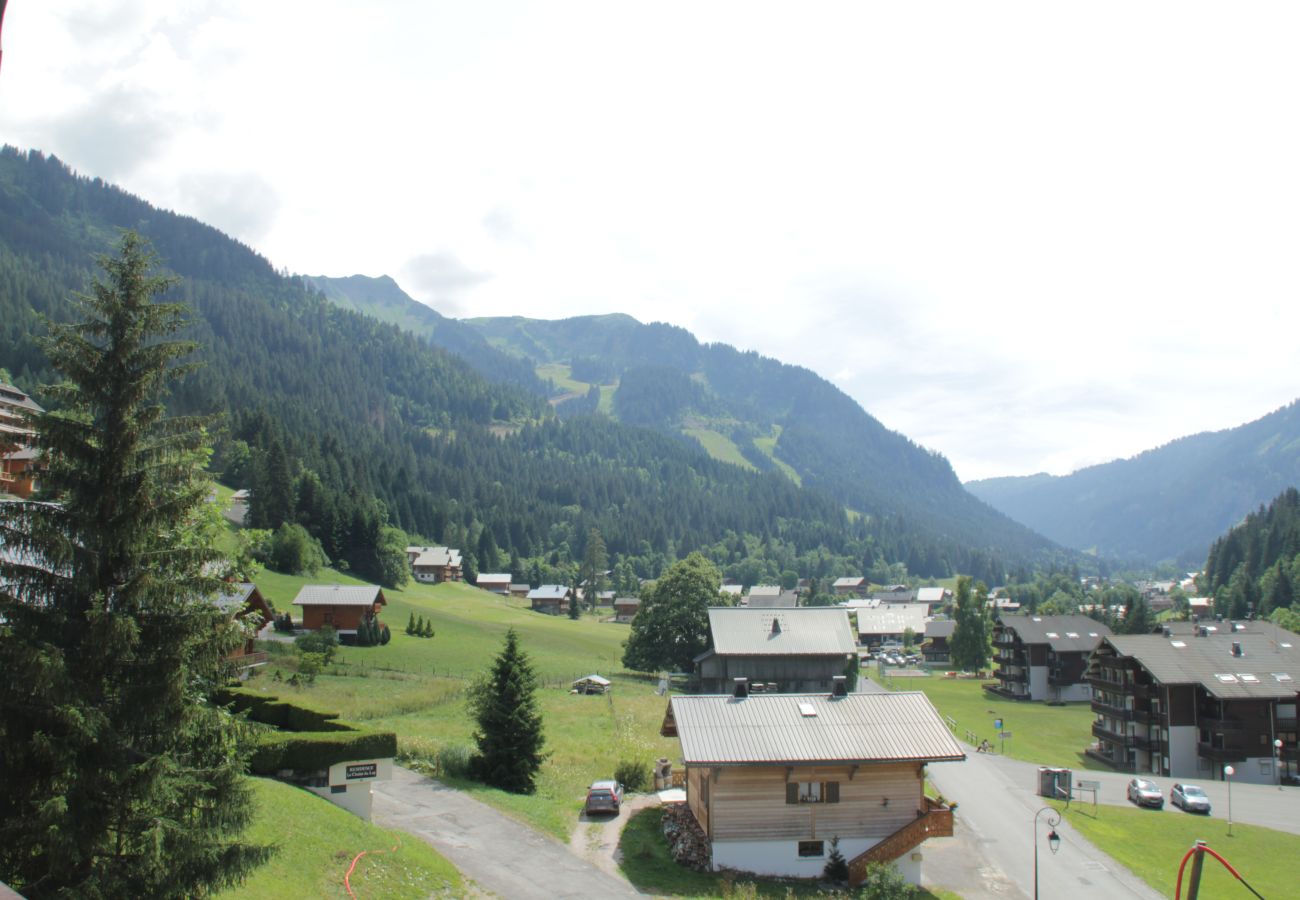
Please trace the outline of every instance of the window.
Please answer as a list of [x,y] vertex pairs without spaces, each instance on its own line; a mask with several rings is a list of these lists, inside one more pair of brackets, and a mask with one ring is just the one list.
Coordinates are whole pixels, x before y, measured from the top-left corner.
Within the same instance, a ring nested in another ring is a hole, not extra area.
[[839,803],[839,782],[786,782],[786,804],[823,803]]
[[818,858],[824,856],[824,842],[819,840],[813,841],[802,841],[798,842],[798,856],[801,858]]

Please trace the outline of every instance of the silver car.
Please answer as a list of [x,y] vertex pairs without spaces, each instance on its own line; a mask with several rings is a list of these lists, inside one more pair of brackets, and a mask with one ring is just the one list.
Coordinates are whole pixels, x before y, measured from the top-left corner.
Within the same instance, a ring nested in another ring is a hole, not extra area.
[[1208,797],[1201,787],[1190,784],[1175,784],[1171,790],[1170,799],[1171,804],[1190,812],[1200,812],[1208,815],[1211,811],[1211,805]]
[[1133,778],[1128,782],[1127,791],[1127,799],[1139,806],[1146,806],[1157,809],[1162,809],[1164,804],[1164,798],[1159,787],[1152,781],[1140,778]]

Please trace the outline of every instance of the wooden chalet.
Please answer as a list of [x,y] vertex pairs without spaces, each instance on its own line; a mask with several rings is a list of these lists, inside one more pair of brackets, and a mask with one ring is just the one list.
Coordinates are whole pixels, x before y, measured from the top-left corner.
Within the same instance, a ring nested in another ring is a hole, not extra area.
[[332,626],[342,636],[346,635],[355,636],[357,629],[367,615],[378,615],[386,602],[382,589],[376,586],[309,585],[302,587],[292,604],[302,607],[302,627],[309,630],[316,630],[326,625]]
[[460,550],[440,546],[436,547],[407,546],[406,551],[414,580],[423,583],[457,582],[462,580],[462,558]]
[[955,627],[955,621],[951,620],[930,621],[926,624],[922,654],[926,663],[940,665],[949,663],[951,659],[951,650],[950,643]]
[[708,610],[712,648],[695,658],[695,671],[701,690],[706,693],[726,693],[738,676],[764,685],[766,690],[785,692],[829,691],[835,676],[844,674],[847,666],[856,665],[855,643],[846,610],[832,607],[811,607],[778,609],[715,607]]
[[622,623],[630,623],[635,617],[639,611],[641,603],[640,598],[632,597],[616,597],[613,602],[613,606],[615,614],[615,621]]
[[925,768],[928,763],[964,760],[964,752],[923,693],[849,694],[842,676],[831,692],[814,694],[750,694],[743,678],[727,696],[672,696],[660,734],[680,738],[688,807],[709,841],[711,866],[775,876],[820,877],[833,836],[850,865],[850,884],[859,885],[870,862],[895,863],[910,883],[921,882],[922,853],[917,849],[927,838],[952,835],[952,809],[925,796]]
[[567,612],[572,591],[569,587],[562,585],[540,585],[539,587],[530,591],[527,595],[531,608],[535,611],[553,615],[558,615]]
[[267,664],[268,657],[265,652],[256,650],[255,643],[258,632],[273,619],[272,611],[254,583],[232,583],[213,600],[214,604],[244,627],[246,638],[241,647],[227,656],[227,660],[236,666],[242,676],[250,670]]
[[477,578],[475,584],[480,589],[503,596],[510,596],[511,577],[510,573],[491,573],[489,574],[480,574]]
[[39,477],[42,467],[40,451],[35,447],[36,433],[31,420],[45,411],[19,388],[0,382],[0,492],[28,500],[39,488]]
[[859,576],[847,576],[836,579],[832,586],[832,592],[838,596],[853,597],[862,595],[866,590],[868,583],[866,578]]

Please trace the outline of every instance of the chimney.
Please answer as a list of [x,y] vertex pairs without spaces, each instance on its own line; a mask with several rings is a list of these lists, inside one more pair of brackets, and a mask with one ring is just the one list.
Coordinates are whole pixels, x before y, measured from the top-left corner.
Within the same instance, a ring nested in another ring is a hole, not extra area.
[[1241,657],[1245,655],[1240,641],[1233,641],[1231,645],[1231,653],[1233,657]]
[[1161,629],[1163,636],[1167,638],[1172,637],[1172,629],[1168,625],[1164,625]]
[[733,697],[741,699],[746,698],[749,693],[749,686],[747,677],[737,677],[733,679],[734,684]]
[[848,693],[847,688],[847,677],[842,675],[838,675],[832,677],[832,691],[831,698],[837,698],[846,697]]
[[782,631],[779,619],[775,617],[773,617],[770,634],[773,636],[779,635]]
[[1208,637],[1208,629],[1204,626],[1199,626],[1196,630],[1196,637]]

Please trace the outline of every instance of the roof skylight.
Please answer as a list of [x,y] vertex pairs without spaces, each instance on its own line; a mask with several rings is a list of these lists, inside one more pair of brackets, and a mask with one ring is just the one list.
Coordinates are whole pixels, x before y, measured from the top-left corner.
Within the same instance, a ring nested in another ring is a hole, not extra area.
[[816,717],[817,713],[815,708],[811,703],[801,702],[799,705],[799,710],[802,717]]

